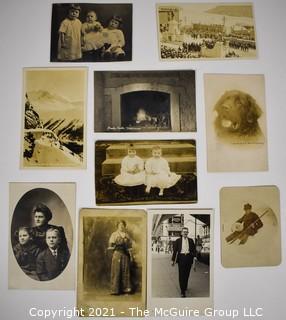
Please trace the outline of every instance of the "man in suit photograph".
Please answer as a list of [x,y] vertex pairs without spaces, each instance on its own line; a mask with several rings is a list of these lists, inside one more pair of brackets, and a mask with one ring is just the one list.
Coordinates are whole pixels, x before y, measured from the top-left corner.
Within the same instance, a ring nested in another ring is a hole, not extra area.
[[177,262],[178,266],[179,276],[179,281],[181,292],[181,297],[186,297],[186,293],[188,286],[188,282],[191,269],[193,262],[197,260],[196,255],[196,251],[194,241],[190,238],[188,236],[189,231],[187,227],[183,227],[181,234],[182,236],[175,241],[173,247],[172,264],[174,267]]

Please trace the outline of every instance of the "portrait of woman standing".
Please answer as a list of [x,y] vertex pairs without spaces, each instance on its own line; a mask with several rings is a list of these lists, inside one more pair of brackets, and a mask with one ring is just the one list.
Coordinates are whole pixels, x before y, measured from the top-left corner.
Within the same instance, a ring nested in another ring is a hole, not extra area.
[[132,241],[126,230],[126,224],[125,220],[120,220],[117,225],[117,230],[111,234],[109,241],[109,245],[108,249],[113,251],[111,266],[111,294],[115,295],[124,294],[128,294],[132,293],[131,272],[131,266],[133,261],[132,246]]
[[77,309],[81,308],[87,312],[92,308],[99,310],[103,308],[112,308],[114,316],[131,316],[131,307],[146,309],[146,242],[147,216],[145,210],[127,209],[95,209],[85,208],[80,211],[78,264],[77,289]]

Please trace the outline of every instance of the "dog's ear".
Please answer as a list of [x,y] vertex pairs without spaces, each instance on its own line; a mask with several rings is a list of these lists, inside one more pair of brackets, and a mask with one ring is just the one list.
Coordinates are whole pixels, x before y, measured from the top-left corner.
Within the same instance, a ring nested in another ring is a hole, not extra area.
[[221,96],[217,102],[214,107],[214,111],[219,111],[220,107],[224,101],[229,95],[229,93],[232,91],[225,91],[223,95]]
[[262,115],[262,111],[258,104],[256,102],[254,98],[253,98],[249,95],[247,95],[248,107],[247,117],[247,121],[248,123],[252,123],[256,122],[258,118]]

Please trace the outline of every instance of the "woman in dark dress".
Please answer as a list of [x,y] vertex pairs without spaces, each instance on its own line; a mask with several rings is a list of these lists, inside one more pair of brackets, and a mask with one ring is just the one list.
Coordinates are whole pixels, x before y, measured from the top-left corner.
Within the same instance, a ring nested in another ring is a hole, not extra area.
[[17,239],[17,243],[13,247],[13,251],[16,259],[19,265],[26,275],[36,280],[39,280],[36,273],[36,259],[40,252],[40,250],[33,240],[30,228],[26,227],[21,227],[16,231],[15,235]]
[[53,228],[58,229],[60,234],[61,240],[61,247],[68,250],[68,247],[64,229],[63,227],[59,226],[52,225],[48,223],[52,218],[52,213],[48,207],[44,204],[43,203],[39,203],[33,208],[32,212],[34,219],[34,225],[32,228],[32,233],[34,242],[42,252],[44,250],[47,248],[46,237],[46,231],[51,228]]

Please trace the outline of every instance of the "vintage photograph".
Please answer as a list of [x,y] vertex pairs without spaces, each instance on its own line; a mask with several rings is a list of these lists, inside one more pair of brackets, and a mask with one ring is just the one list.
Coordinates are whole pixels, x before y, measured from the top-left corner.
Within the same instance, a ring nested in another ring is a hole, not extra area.
[[147,211],[150,218],[149,224],[148,245],[148,265],[150,272],[150,279],[148,289],[149,304],[150,309],[170,306],[178,308],[188,306],[202,311],[207,307],[211,307],[213,302],[213,231],[212,219],[213,209],[151,209]]
[[10,183],[10,229],[9,264],[9,288],[26,289],[57,289],[61,290],[74,288],[74,258],[71,259],[73,247],[73,232],[75,209],[75,184],[71,183],[40,184],[26,183]]
[[161,59],[177,60],[184,59],[236,59],[257,58],[255,24],[252,3],[247,3],[173,3],[168,4],[157,4],[158,37],[160,54]]
[[86,167],[85,132],[85,118],[87,87],[87,68],[81,68],[67,69],[65,68],[24,68],[23,73],[24,78],[23,91],[23,122],[21,166],[23,168],[61,167],[81,169]]
[[275,186],[254,186],[250,187],[225,187],[220,190],[221,237],[222,265],[227,268],[242,267],[275,266],[281,264],[280,204],[279,189]]
[[126,61],[132,60],[132,4],[108,3],[97,3],[63,3],[61,4],[53,4],[52,9],[51,38],[50,62],[93,62]]
[[264,75],[260,74],[204,74],[205,98],[206,120],[207,148],[207,155],[208,171],[212,172],[235,171],[266,171],[268,167],[267,140],[265,93],[265,84]]
[[174,70],[170,71],[94,71],[94,132],[183,132],[196,131],[196,110],[195,87],[195,71],[191,70]]
[[131,316],[131,312],[128,308],[137,307],[144,310],[146,307],[146,235],[147,231],[146,212],[142,210],[96,209],[82,209],[80,212],[78,266],[77,309],[84,308],[84,316],[90,316],[90,309],[103,308],[108,309],[108,315],[118,316]]
[[159,203],[164,203],[168,202],[175,203],[190,203],[197,202],[197,185],[196,162],[196,140],[121,140],[119,141],[97,141],[95,144],[95,176],[96,204],[101,205],[140,204]]

